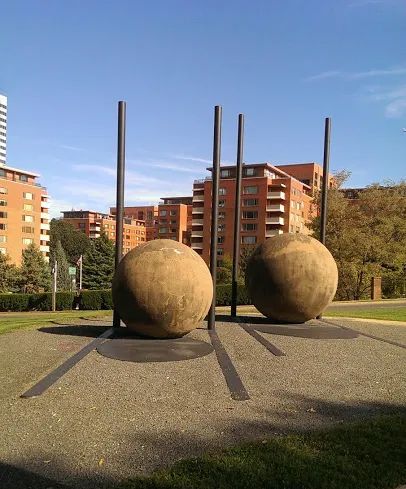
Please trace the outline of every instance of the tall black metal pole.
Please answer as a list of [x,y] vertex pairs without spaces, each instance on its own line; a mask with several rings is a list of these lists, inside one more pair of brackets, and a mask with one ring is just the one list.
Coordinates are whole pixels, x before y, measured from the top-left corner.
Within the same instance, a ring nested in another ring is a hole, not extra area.
[[[125,169],[125,143],[126,121],[126,102],[122,101],[119,101],[118,106],[118,136],[117,159],[117,178],[116,201],[116,229],[115,252],[115,268],[117,268],[122,258],[123,244],[123,224],[124,202],[124,191]],[[120,318],[117,311],[114,309],[113,320],[113,328],[120,328]]]
[[221,130],[222,110],[222,106],[215,106],[214,121],[214,133],[213,156],[212,187],[211,241],[210,246],[210,270],[213,282],[213,297],[208,319],[208,326],[209,330],[213,330],[215,326],[216,286],[217,282],[217,252],[218,230],[218,195],[220,168],[221,146]]
[[329,170],[330,148],[331,119],[326,117],[325,122],[324,151],[323,162],[323,181],[322,185],[321,208],[320,233],[320,243],[325,244],[326,233],[327,211],[327,202],[329,182]]
[[234,232],[233,255],[232,284],[231,313],[232,318],[237,316],[237,285],[239,265],[240,245],[240,236],[241,198],[242,169],[243,159],[244,119],[244,114],[239,114],[238,119],[238,132],[237,155],[236,178],[235,204],[234,215]]

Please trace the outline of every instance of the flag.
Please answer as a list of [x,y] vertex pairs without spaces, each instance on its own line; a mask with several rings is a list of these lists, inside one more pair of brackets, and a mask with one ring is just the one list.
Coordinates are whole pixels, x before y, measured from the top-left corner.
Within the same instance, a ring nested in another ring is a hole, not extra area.
[[76,265],[79,266],[82,264],[83,260],[83,256],[81,255],[78,260],[77,259]]

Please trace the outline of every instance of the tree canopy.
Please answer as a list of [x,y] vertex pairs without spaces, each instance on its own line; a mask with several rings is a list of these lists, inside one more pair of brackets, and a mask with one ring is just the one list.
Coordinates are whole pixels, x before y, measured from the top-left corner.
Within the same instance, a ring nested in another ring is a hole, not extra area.
[[20,270],[21,291],[28,293],[33,293],[42,292],[50,290],[51,284],[51,279],[49,265],[45,260],[39,248],[34,244],[30,244],[22,253],[22,262]]
[[[337,179],[338,183],[337,188],[329,189],[326,231],[326,245],[336,260],[339,272],[339,284],[337,294],[337,299],[359,299],[367,296],[369,292],[371,277],[375,275],[382,276],[384,283],[398,283],[404,281],[406,277],[406,183],[402,181],[400,183],[388,182],[368,186],[359,193],[357,199],[347,199],[340,188],[348,176],[348,172],[340,172]],[[313,220],[311,227],[317,238],[319,236],[320,220],[318,215]],[[392,291],[395,296],[397,291]]]
[[50,223],[50,251],[51,255],[55,251],[58,241],[60,242],[65,253],[68,263],[75,264],[81,255],[84,255],[90,246],[90,238],[84,233],[75,229],[72,224],[62,219],[52,219]]
[[111,287],[114,270],[114,265],[115,249],[114,244],[110,241],[105,233],[104,233],[98,238],[91,240],[90,247],[84,256],[83,261],[83,287],[86,289],[106,289]]
[[72,280],[69,274],[69,264],[67,260],[65,252],[62,246],[60,241],[57,241],[56,245],[50,253],[50,265],[53,269],[56,260],[57,264],[57,290],[64,291],[70,291],[72,284]]

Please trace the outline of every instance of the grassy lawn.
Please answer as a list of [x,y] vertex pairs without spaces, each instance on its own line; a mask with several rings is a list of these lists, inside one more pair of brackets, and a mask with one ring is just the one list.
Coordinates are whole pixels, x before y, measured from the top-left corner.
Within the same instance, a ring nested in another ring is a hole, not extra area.
[[[326,317],[348,317],[383,320],[402,321],[406,322],[406,307],[389,307],[381,308],[372,306],[368,307],[360,306],[356,308],[349,308],[343,307],[339,310],[335,309],[327,309],[323,315]],[[253,306],[239,306],[237,309],[237,314],[242,315],[259,314],[259,311]],[[216,307],[216,313],[230,315],[230,307],[226,306]]]
[[388,307],[382,308],[365,308],[361,306],[355,310],[353,309],[346,311],[344,307],[341,311],[333,310],[328,310],[325,312],[325,316],[338,317],[350,317],[357,318],[376,319],[396,321],[406,321],[406,308],[392,308]]
[[279,489],[394,489],[401,484],[406,482],[406,415],[389,415],[378,419],[357,424],[351,424],[326,431],[312,432],[300,435],[284,436],[256,443],[247,444],[226,450],[220,453],[178,462],[170,469],[157,472],[148,477],[133,479],[119,485],[117,489],[240,489],[254,488]]
[[111,311],[73,311],[51,312],[12,313],[0,315],[0,335],[10,331],[24,328],[25,329],[34,329],[41,326],[46,326],[58,322],[68,322],[78,320],[82,318],[95,319],[105,317],[111,317]]

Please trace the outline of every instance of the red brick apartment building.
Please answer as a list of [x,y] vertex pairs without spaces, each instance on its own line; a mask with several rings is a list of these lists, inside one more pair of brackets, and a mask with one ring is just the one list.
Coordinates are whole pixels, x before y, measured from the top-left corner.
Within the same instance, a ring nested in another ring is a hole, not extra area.
[[[243,170],[241,204],[241,246],[258,244],[273,236],[284,233],[309,233],[305,223],[309,220],[312,187],[304,183],[281,169],[268,163],[245,164]],[[195,180],[193,187],[193,196],[191,246],[209,264],[211,216],[211,199],[212,181],[210,177],[203,180]],[[236,166],[222,166],[220,173],[219,198],[218,251],[218,259],[227,254],[231,256],[233,247],[234,207],[235,200]]]
[[[77,229],[83,232],[92,239],[100,237],[102,231],[105,232],[110,240],[115,241],[116,235],[116,224],[115,217],[110,214],[105,214],[93,211],[81,211],[63,211],[63,219],[71,223]],[[145,221],[131,218],[125,217],[123,221],[123,254],[127,253],[132,249],[146,241],[146,230]]]
[[[124,216],[128,218],[138,220],[145,221],[146,231],[146,242],[157,238],[158,209],[158,205],[152,205],[150,206],[136,206],[124,207]],[[111,206],[110,210],[110,214],[114,216],[116,215],[116,208]]]
[[37,182],[38,174],[0,164],[0,252],[9,256],[12,263],[20,265],[22,256],[22,251],[31,243],[38,245],[46,260],[49,261],[49,207],[47,190]]
[[[146,226],[146,241],[157,239],[172,239],[183,243],[190,246],[190,235],[192,227],[192,195],[185,197],[162,197],[159,205],[147,206],[140,206],[124,207],[124,215],[129,218],[145,220]],[[115,207],[110,207],[111,215],[115,215],[116,211]]]
[[[314,190],[316,189],[320,190],[323,182],[323,168],[318,164],[314,162],[309,162],[311,163],[306,163],[282,165],[278,165],[276,167],[294,177],[298,180],[312,188],[312,195],[314,194]],[[334,179],[331,174],[329,177],[329,186],[332,187],[333,185]]]

